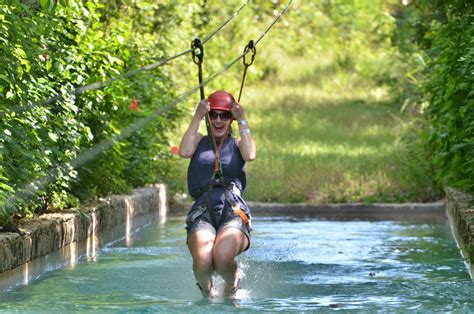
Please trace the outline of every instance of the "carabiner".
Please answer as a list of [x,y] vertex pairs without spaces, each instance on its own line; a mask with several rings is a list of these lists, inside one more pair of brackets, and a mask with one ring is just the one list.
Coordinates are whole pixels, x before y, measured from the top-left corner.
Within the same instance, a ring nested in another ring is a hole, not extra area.
[[[252,64],[254,61],[256,53],[256,48],[253,40],[250,40],[248,44],[244,49],[243,64],[248,67],[248,66],[252,65]],[[246,61],[246,55],[250,52],[252,53],[250,62],[248,64]]]
[[193,61],[194,63],[199,65],[200,64],[203,62],[204,52],[203,46],[200,38],[196,38],[192,41],[191,46],[191,50]]

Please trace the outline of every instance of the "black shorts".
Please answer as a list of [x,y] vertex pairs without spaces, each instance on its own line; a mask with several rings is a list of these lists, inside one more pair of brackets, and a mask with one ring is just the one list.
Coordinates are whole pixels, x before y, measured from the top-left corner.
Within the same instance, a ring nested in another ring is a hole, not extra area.
[[[238,214],[234,213],[232,209],[225,208],[221,210],[212,210],[212,214],[210,210],[205,210],[202,214],[197,217],[193,221],[190,219],[198,208],[190,212],[187,217],[186,221],[187,239],[189,239],[189,236],[198,231],[207,230],[211,232],[216,235],[224,230],[228,228],[234,228],[238,229],[244,233],[248,240],[248,246],[243,250],[246,251],[250,246],[250,238],[251,240],[250,232],[250,228],[249,224],[246,224]],[[211,215],[214,215],[214,219],[212,219]]]

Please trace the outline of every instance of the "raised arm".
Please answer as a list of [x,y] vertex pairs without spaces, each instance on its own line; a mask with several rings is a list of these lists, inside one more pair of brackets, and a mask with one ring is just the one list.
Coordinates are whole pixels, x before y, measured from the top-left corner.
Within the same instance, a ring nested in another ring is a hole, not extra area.
[[242,158],[246,161],[253,161],[256,157],[256,146],[251,134],[249,126],[245,116],[245,113],[243,108],[237,101],[232,108],[232,113],[234,117],[238,123],[238,125],[240,136],[237,140],[237,144],[239,148]]
[[195,113],[190,124],[181,141],[179,151],[179,155],[184,158],[190,158],[194,153],[196,149],[199,142],[203,136],[202,134],[198,133],[199,127],[201,122],[205,115],[209,112],[210,108],[209,101],[206,99],[200,101],[198,105]]

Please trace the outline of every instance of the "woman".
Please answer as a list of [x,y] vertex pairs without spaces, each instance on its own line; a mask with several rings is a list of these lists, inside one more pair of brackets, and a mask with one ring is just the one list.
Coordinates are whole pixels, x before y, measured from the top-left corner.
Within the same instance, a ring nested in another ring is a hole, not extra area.
[[[233,96],[229,93],[224,91],[218,91],[213,93],[199,103],[192,120],[180,143],[179,155],[184,158],[191,158],[188,170],[188,191],[195,201],[187,217],[187,244],[193,259],[193,269],[197,284],[204,296],[211,296],[212,288],[211,276],[215,270],[225,280],[225,295],[234,294],[238,287],[237,266],[235,257],[250,247],[250,212],[245,202],[241,197],[241,192],[245,189],[246,183],[245,162],[254,160],[256,156],[256,147],[251,135],[245,116],[243,107],[235,101]],[[211,136],[204,136],[197,132],[201,122],[206,115],[209,115]],[[240,138],[234,138],[230,136],[231,132],[230,126],[234,118],[238,123]]]

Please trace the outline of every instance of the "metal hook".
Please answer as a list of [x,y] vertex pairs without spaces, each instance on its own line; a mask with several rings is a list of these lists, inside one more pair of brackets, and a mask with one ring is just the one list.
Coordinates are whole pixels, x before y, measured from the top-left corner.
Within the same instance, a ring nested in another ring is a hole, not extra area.
[[200,38],[196,38],[192,41],[191,45],[191,49],[193,61],[195,64],[199,64],[203,62],[204,52],[203,46]]
[[[248,66],[252,65],[252,64],[254,61],[256,53],[256,48],[253,40],[250,40],[248,44],[244,49],[243,64],[248,67]],[[251,58],[250,62],[246,62],[246,55],[250,52],[252,52]]]

